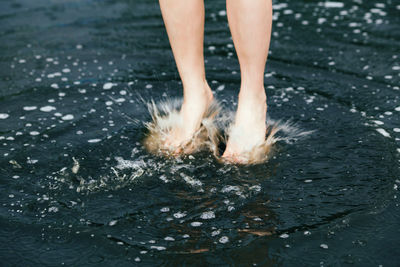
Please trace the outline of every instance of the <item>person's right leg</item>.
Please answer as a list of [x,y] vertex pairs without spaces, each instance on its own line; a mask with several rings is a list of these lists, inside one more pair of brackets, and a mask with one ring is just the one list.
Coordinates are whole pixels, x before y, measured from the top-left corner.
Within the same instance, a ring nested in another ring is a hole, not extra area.
[[184,98],[180,113],[182,120],[182,125],[172,130],[170,135],[165,142],[166,147],[173,150],[189,141],[200,126],[203,115],[212,101],[213,97],[212,92],[206,81],[205,74],[203,50],[204,32],[204,0],[159,0],[160,6],[177,67],[183,84]]
[[261,143],[265,140],[266,130],[266,123],[265,125],[267,106],[264,85],[264,72],[269,48],[272,23],[272,0],[227,0],[227,14],[233,40],[240,64],[241,76],[241,86],[239,96],[238,107],[233,128],[233,133],[229,138],[223,157],[236,162],[242,161],[241,157],[246,150],[250,149],[256,145]]

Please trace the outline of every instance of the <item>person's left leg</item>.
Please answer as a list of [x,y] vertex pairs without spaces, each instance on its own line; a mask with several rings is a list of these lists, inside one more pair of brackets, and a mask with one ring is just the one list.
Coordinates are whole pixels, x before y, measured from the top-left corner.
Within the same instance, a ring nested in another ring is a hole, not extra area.
[[227,0],[227,14],[233,40],[240,64],[241,76],[241,86],[239,95],[238,106],[233,127],[234,131],[229,138],[223,157],[232,161],[241,162],[243,154],[248,150],[257,145],[265,141],[266,131],[266,112],[267,110],[266,97],[264,86],[264,72],[269,48],[272,23],[272,0]]
[[170,134],[165,141],[165,147],[171,150],[175,150],[190,140],[195,132],[199,129],[203,116],[213,99],[213,95],[211,90],[206,81],[205,72],[203,51],[204,29],[204,0],[161,0],[159,1],[162,14],[175,60],[183,86],[184,96],[183,104],[180,111],[181,120],[181,125],[171,130]]

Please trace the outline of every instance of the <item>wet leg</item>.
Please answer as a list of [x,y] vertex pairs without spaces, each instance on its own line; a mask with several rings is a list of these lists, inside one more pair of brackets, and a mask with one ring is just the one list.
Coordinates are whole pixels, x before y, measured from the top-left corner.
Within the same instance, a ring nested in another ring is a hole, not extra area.
[[204,34],[204,0],[160,0],[160,7],[179,74],[182,81],[184,97],[183,104],[180,111],[181,120],[181,124],[172,130],[166,138],[165,143],[166,148],[173,150],[189,141],[195,132],[199,129],[203,115],[212,101],[213,97],[212,92],[205,79],[205,74],[203,50]]
[[239,61],[241,73],[241,86],[239,94],[238,106],[233,127],[233,134],[229,136],[226,149],[222,156],[232,161],[241,162],[244,152],[261,143],[265,140],[266,130],[266,114],[267,110],[266,97],[264,86],[264,72],[269,48],[272,22],[272,0],[227,0],[227,11],[229,24],[233,40]]

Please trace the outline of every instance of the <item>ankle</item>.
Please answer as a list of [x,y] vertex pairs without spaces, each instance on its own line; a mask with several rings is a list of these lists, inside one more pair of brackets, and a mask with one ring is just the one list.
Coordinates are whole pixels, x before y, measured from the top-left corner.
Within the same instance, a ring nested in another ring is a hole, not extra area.
[[207,82],[208,81],[203,80],[205,81],[198,83],[185,84],[184,87],[184,99],[187,100],[199,101],[200,100],[212,101],[213,98],[213,94]]
[[261,104],[266,103],[266,95],[264,86],[253,87],[249,87],[245,85],[242,85],[239,94],[239,100],[248,100],[254,103],[258,103]]

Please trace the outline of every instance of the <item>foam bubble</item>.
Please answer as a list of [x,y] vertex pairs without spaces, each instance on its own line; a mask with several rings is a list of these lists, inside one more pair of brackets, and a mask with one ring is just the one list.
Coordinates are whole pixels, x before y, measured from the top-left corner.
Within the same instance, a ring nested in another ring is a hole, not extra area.
[[224,244],[228,242],[229,242],[229,238],[226,236],[222,236],[219,240],[220,243]]
[[71,114],[68,114],[64,116],[60,119],[65,120],[73,120],[74,118],[75,117]]
[[7,119],[9,116],[9,114],[4,113],[0,113],[0,119]]
[[377,128],[376,131],[380,133],[382,135],[386,137],[390,137],[389,138],[391,137],[389,133],[385,130],[381,128]]
[[37,106],[26,106],[22,108],[24,109],[22,110],[28,111],[32,111],[37,109]]
[[118,221],[117,220],[114,220],[110,221],[108,225],[111,226],[112,226],[116,225]]
[[166,250],[166,247],[160,246],[152,246],[149,248],[154,249],[159,251]]
[[198,180],[183,173],[180,173],[180,175],[184,180],[185,182],[193,187],[200,187],[202,186],[202,182]]
[[178,219],[181,218],[185,217],[186,215],[186,213],[184,212],[176,212],[178,213],[174,213],[173,216]]
[[160,209],[160,211],[166,213],[164,212],[169,212],[170,210],[170,208],[168,207],[164,207]]
[[208,212],[203,212],[200,217],[205,220],[207,219],[211,219],[215,218],[215,213],[212,211],[206,211]]
[[109,83],[105,83],[103,86],[103,89],[106,90],[112,89],[111,88],[115,85],[113,83],[107,82]]
[[320,247],[324,249],[328,249],[328,245],[326,244],[321,244]]
[[97,143],[101,141],[101,139],[89,139],[88,142],[91,143]]
[[289,235],[285,233],[283,234],[282,234],[278,237],[285,239],[289,237]]
[[45,112],[50,112],[54,110],[55,110],[57,109],[53,106],[44,106],[40,108],[40,111]]
[[226,16],[226,14],[227,14],[225,10],[220,10],[218,13],[219,16]]
[[373,122],[377,125],[383,125],[384,123],[384,122],[377,120],[373,120]]
[[59,89],[59,88],[58,84],[54,83],[50,85],[52,86],[51,87],[55,89]]
[[324,4],[325,7],[328,8],[340,8],[344,7],[344,3],[340,2],[326,1]]
[[221,230],[216,230],[212,232],[211,231],[211,236],[215,236],[220,234],[221,232]]

